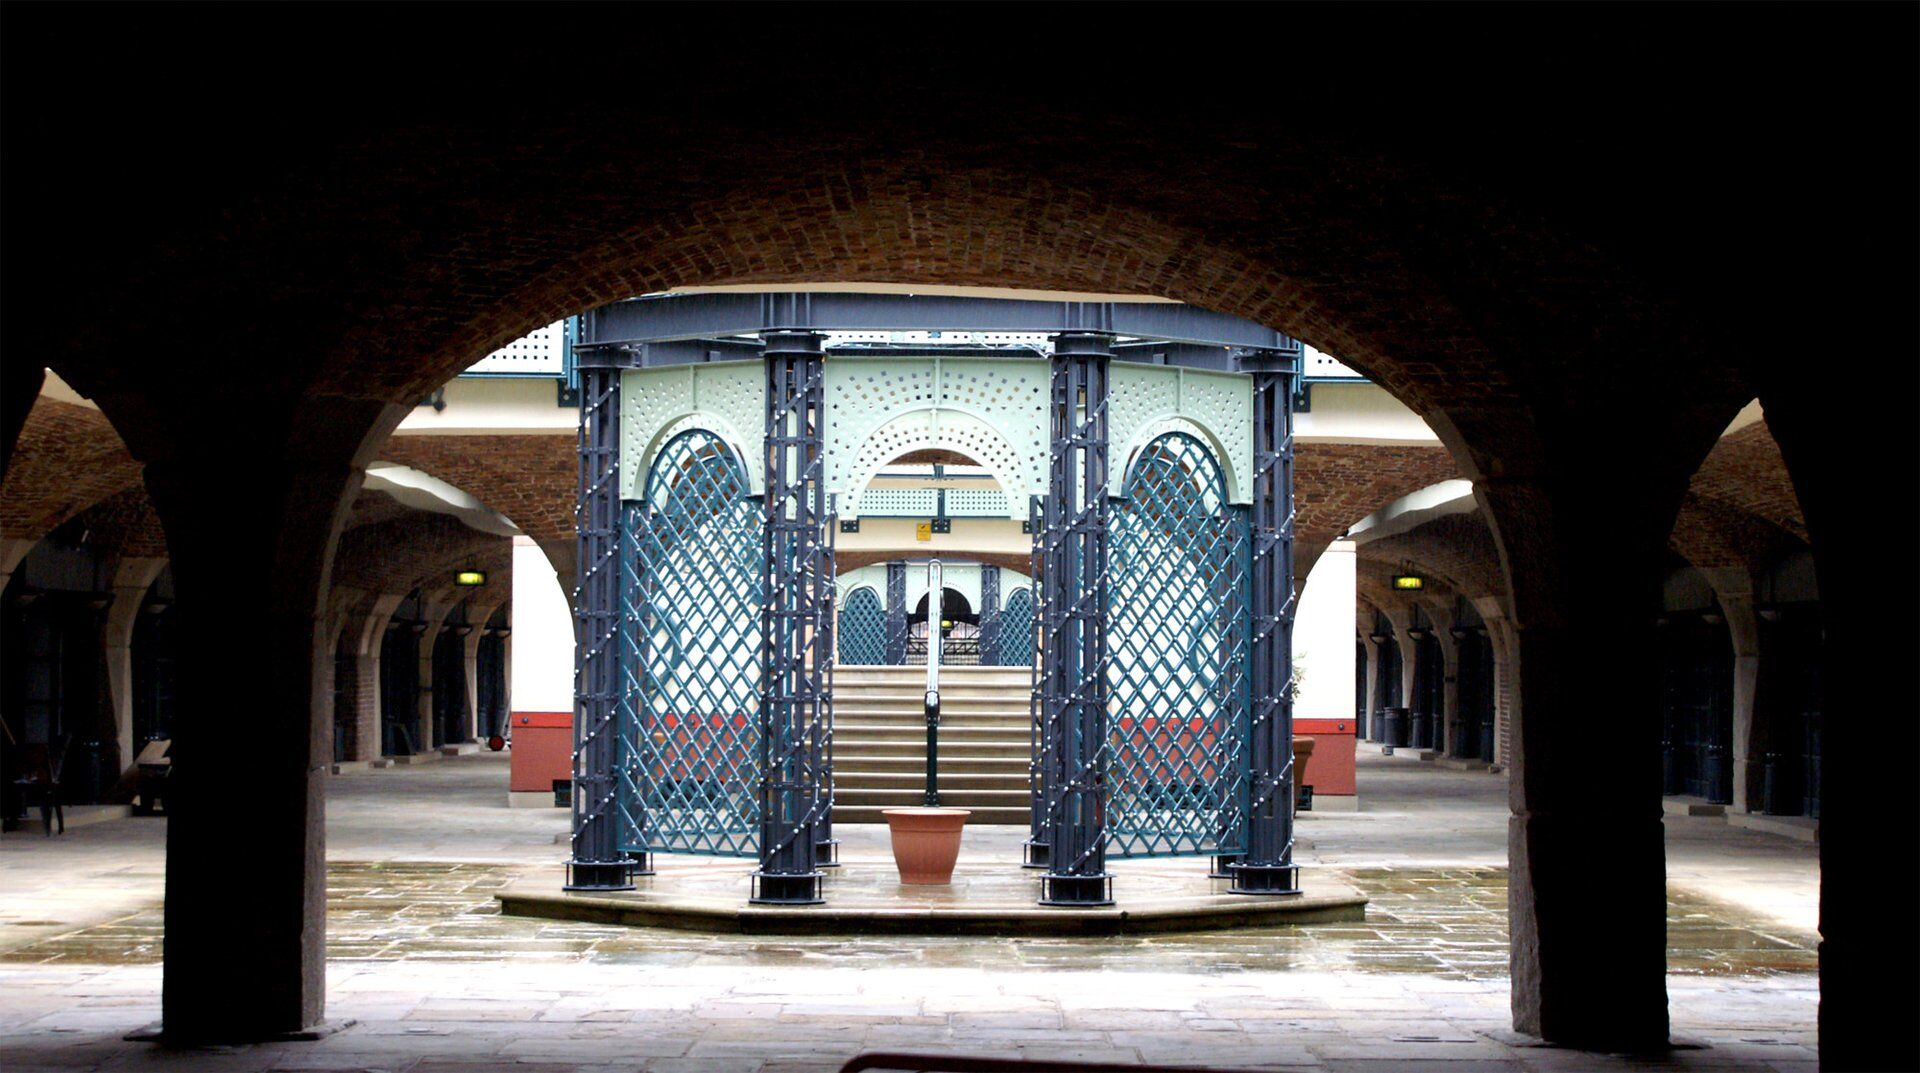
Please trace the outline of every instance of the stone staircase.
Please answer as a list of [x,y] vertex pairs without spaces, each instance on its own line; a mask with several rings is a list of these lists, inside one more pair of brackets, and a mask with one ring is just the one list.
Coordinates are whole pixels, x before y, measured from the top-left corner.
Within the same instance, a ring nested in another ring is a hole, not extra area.
[[[835,668],[835,823],[883,823],[882,808],[922,806],[926,775],[924,698],[925,666],[839,666]],[[1028,824],[1029,707],[1030,672],[1024,667],[943,667],[941,673],[940,786],[942,805],[972,809],[970,824]]]

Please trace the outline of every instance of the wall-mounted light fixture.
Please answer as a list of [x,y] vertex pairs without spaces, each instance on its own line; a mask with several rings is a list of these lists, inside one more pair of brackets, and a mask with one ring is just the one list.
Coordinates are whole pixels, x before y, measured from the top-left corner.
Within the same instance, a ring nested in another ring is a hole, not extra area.
[[484,571],[476,570],[464,570],[456,573],[455,582],[456,586],[471,587],[483,586],[487,584],[487,575]]
[[1420,575],[1407,573],[1394,575],[1391,580],[1395,590],[1423,590],[1425,579]]

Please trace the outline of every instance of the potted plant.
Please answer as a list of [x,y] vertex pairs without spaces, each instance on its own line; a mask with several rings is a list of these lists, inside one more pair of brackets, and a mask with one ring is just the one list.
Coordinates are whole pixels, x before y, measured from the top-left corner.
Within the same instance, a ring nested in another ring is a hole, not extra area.
[[936,807],[882,809],[889,825],[893,855],[902,885],[937,885],[950,883],[960,846],[964,824],[971,813],[969,809]]

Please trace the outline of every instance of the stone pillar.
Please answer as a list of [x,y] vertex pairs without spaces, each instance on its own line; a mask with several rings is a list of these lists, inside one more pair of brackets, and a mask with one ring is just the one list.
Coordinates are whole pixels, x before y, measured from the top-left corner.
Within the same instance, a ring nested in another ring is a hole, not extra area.
[[108,607],[102,634],[103,653],[113,714],[119,768],[124,771],[132,766],[141,745],[133,740],[133,671],[130,647],[132,635],[148,591],[166,564],[165,558],[127,557],[116,564],[112,585],[113,601]]
[[443,627],[458,603],[444,593],[422,593],[422,626],[416,649],[417,669],[416,678],[417,688],[413,724],[418,752],[423,754],[435,751],[435,737],[438,729],[435,724],[435,655]]
[[466,740],[479,740],[480,722],[479,704],[480,700],[478,658],[480,647],[488,633],[487,624],[498,607],[498,603],[469,609],[470,630],[463,639],[463,664],[466,687]]
[[381,651],[388,624],[405,598],[405,594],[380,594],[375,596],[370,608],[359,624],[353,644],[356,689],[355,708],[355,728],[352,749],[347,759],[351,761],[372,761],[384,755],[385,745],[382,735]]
[[[1474,489],[1501,545],[1511,587],[1513,649],[1519,660],[1519,706],[1511,727],[1509,857],[1512,1002],[1515,1030],[1586,1050],[1637,1050],[1665,1047],[1669,1028],[1666,995],[1666,911],[1659,713],[1653,635],[1668,540],[1686,480],[1666,456],[1646,458],[1613,455],[1614,439],[1590,456],[1570,451],[1538,476],[1476,479]],[[1623,471],[1637,475],[1633,497],[1594,495]],[[1605,687],[1593,678],[1599,653],[1605,653]]]
[[1443,756],[1457,755],[1455,747],[1459,732],[1459,651],[1457,642],[1451,632],[1456,623],[1449,600],[1430,600],[1423,604],[1434,627],[1436,641],[1442,656],[1442,666],[1437,670],[1442,674],[1441,707],[1436,723],[1436,732],[1440,737],[1433,747]]
[[[1920,1069],[1920,1037],[1913,1029],[1913,1011],[1920,1008],[1920,918],[1907,908],[1920,902],[1920,784],[1901,769],[1920,753],[1920,719],[1889,705],[1890,655],[1897,659],[1920,649],[1909,601],[1917,589],[1915,559],[1890,528],[1863,511],[1858,492],[1864,471],[1906,491],[1914,487],[1915,432],[1910,410],[1914,372],[1910,360],[1883,365],[1889,384],[1864,393],[1852,377],[1798,375],[1799,362],[1782,362],[1780,390],[1761,392],[1767,422],[1785,460],[1806,520],[1816,568],[1823,630],[1823,714],[1820,856],[1820,1064],[1825,1070]],[[1881,279],[1835,282],[1855,295],[1862,286],[1887,298],[1861,304],[1862,315],[1848,326],[1847,344],[1910,355],[1913,330],[1909,310],[1911,273],[1888,273]],[[1875,317],[1890,329],[1875,336]]]
[[1381,680],[1382,645],[1372,639],[1373,624],[1369,621],[1361,626],[1360,639],[1367,652],[1363,715],[1364,723],[1364,740],[1372,741],[1379,740],[1376,713],[1383,699],[1380,695],[1379,685]]
[[1761,652],[1751,573],[1744,567],[1706,568],[1700,571],[1712,587],[1726,619],[1734,657],[1732,691],[1732,809],[1737,812],[1759,812],[1764,781],[1765,727],[1756,720],[1756,698],[1761,669]]
[[1045,730],[1042,749],[1047,810],[1047,869],[1042,880],[1040,904],[1077,907],[1112,905],[1111,878],[1104,866],[1106,831],[1101,759],[1106,737],[1108,684],[1106,679],[1107,499],[1109,455],[1108,380],[1112,337],[1091,333],[1063,333],[1055,337],[1050,390],[1050,465],[1044,529],[1044,610],[1041,699]]
[[[325,911],[324,779],[330,759],[331,698],[320,696],[321,627],[332,549],[374,441],[403,417],[405,408],[336,396],[306,395],[295,408],[277,409],[272,392],[220,407],[220,421],[204,421],[205,407],[170,407],[145,394],[95,397],[145,466],[145,481],[168,538],[178,631],[176,712],[168,805],[162,1016],[166,1040],[180,1045],[284,1038],[316,1026],[323,1016]],[[254,489],[238,518],[232,488]]]

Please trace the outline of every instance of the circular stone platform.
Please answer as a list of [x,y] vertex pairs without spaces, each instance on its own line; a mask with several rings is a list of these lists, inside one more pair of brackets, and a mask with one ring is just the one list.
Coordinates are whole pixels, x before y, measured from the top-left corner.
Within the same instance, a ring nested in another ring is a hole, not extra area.
[[497,895],[504,914],[684,930],[758,934],[942,934],[1088,936],[1196,931],[1364,920],[1366,897],[1310,869],[1302,869],[1303,894],[1286,896],[1252,896],[1227,893],[1228,881],[1208,879],[1206,858],[1111,861],[1115,906],[1091,909],[1039,907],[1039,871],[1021,869],[1019,847],[1025,828],[969,827],[951,886],[910,886],[899,884],[882,826],[841,826],[841,867],[826,870],[823,905],[792,907],[749,905],[751,860],[659,855],[654,876],[636,878],[633,892],[564,893],[558,864],[550,876],[523,880]]

